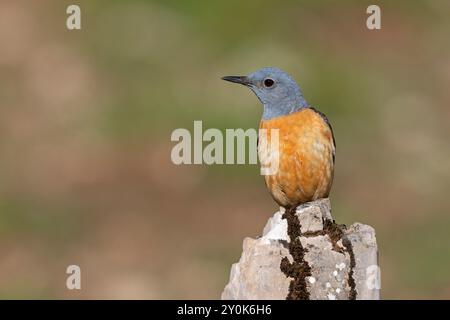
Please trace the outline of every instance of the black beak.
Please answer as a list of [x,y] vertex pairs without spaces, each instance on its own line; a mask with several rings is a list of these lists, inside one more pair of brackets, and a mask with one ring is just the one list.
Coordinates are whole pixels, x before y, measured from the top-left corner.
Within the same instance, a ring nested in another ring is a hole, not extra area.
[[220,79],[227,81],[240,84],[247,86],[251,85],[251,83],[247,76],[225,76]]

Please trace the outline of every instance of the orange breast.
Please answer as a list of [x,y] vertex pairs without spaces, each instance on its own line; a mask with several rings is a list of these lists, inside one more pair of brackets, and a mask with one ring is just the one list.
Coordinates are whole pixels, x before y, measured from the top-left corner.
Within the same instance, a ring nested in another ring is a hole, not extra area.
[[278,129],[279,137],[279,168],[274,174],[265,176],[265,182],[272,196],[279,205],[286,207],[293,207],[305,202],[327,197],[331,188],[334,170],[334,149],[333,134],[330,127],[320,115],[312,109],[306,108],[289,115],[260,122],[260,129],[267,129],[267,137],[270,142],[271,129]]

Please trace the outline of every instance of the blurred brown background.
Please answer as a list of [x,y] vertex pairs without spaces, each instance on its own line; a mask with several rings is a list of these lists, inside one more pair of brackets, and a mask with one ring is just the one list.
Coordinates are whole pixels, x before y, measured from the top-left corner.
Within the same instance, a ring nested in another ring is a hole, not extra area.
[[[337,142],[337,168],[332,196],[333,214],[340,223],[364,222],[375,227],[380,249],[383,298],[450,298],[450,147],[450,79],[450,1],[269,1],[0,1],[0,298],[218,298],[228,279],[231,264],[239,259],[243,237],[259,235],[266,221],[277,208],[265,188],[257,165],[174,166],[170,161],[171,131],[181,127],[192,129],[193,120],[203,120],[204,128],[257,128],[262,109],[254,96],[244,88],[232,87],[218,79],[225,74],[245,74],[264,66],[278,66],[291,73],[301,86],[307,100],[327,114],[333,124]],[[382,31],[369,31],[366,27],[366,6],[375,3],[382,7]],[[82,291],[68,291],[65,286],[67,265],[78,264],[82,271]],[[66,30],[67,5],[80,4],[82,12],[82,31]]]

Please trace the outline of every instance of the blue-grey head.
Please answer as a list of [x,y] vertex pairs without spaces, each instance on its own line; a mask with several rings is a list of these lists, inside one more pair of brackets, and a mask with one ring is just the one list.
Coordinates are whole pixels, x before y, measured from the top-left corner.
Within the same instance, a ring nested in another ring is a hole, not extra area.
[[264,109],[262,119],[267,120],[292,113],[300,109],[308,106],[297,83],[292,78],[292,77],[280,69],[271,67],[267,67],[259,70],[246,76],[226,76],[222,78],[224,80],[244,85],[250,88],[257,96],[263,105]]

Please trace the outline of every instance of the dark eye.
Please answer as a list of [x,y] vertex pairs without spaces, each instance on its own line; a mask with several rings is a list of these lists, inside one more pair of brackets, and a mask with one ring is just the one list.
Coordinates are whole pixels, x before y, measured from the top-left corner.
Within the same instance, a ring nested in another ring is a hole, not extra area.
[[274,84],[274,80],[273,80],[269,78],[268,78],[264,80],[264,86],[268,88],[272,87]]

